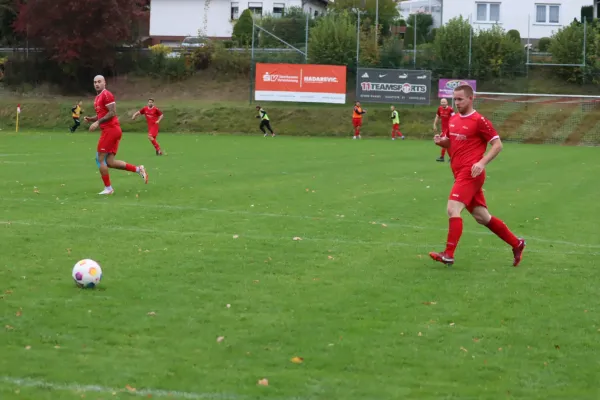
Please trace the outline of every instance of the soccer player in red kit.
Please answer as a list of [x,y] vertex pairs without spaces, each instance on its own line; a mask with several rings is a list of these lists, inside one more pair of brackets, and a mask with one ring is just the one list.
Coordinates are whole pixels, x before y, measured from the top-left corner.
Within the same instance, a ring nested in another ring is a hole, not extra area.
[[362,109],[361,104],[361,103],[357,101],[353,109],[353,116],[352,121],[354,129],[354,134],[353,139],[361,139],[360,131],[361,129],[362,124],[363,116],[366,112],[366,110]]
[[[454,113],[453,108],[448,105],[448,99],[442,98],[440,102],[441,105],[438,108],[435,119],[433,125],[434,132],[437,132],[437,126],[438,120],[441,120],[441,136],[448,137],[449,123],[450,118]],[[440,157],[435,160],[441,162],[445,162],[445,158],[446,149],[442,148]]]
[[133,115],[132,119],[134,120],[140,115],[145,115],[147,121],[148,127],[148,138],[154,147],[156,151],[156,156],[163,155],[161,148],[156,139],[159,132],[159,123],[163,118],[163,114],[155,105],[154,99],[150,98],[147,105]]
[[[490,121],[473,109],[473,89],[467,85],[461,85],[454,90],[454,100],[459,113],[452,116],[449,122],[449,137],[443,137],[435,134],[434,142],[441,147],[446,147],[451,158],[451,165],[455,180],[448,200],[447,209],[449,220],[449,227],[446,248],[443,252],[431,252],[430,257],[434,260],[449,265],[454,264],[454,253],[460,239],[463,230],[462,211],[466,208],[478,223],[485,226],[512,247],[513,255],[513,266],[517,266],[521,261],[525,245],[524,239],[516,237],[502,221],[489,213],[483,191],[483,186],[486,176],[485,167],[502,151],[502,143],[499,136]],[[491,146],[490,150],[486,153],[488,142]]]
[[148,176],[143,165],[136,166],[115,159],[122,135],[122,131],[117,116],[115,99],[112,93],[106,90],[106,82],[103,76],[98,75],[94,79],[94,85],[97,95],[94,102],[94,106],[97,116],[84,118],[86,122],[92,122],[89,131],[95,131],[99,126],[101,130],[101,135],[98,142],[96,160],[105,188],[99,195],[109,195],[115,193],[111,185],[109,174],[109,168],[129,171],[138,173],[143,180],[148,184]]

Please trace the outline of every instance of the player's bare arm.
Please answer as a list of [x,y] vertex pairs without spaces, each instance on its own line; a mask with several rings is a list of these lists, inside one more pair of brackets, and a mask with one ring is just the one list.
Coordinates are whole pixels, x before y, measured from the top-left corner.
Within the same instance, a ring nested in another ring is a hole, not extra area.
[[164,114],[160,115],[156,122],[156,124],[159,124],[160,123],[164,116]]
[[132,116],[132,120],[134,120],[140,115],[141,115],[139,111],[138,111]]
[[97,129],[99,125],[109,120],[117,115],[116,110],[116,103],[112,103],[107,105],[108,112],[105,116],[101,118],[96,120],[90,127],[90,131],[93,131]]
[[483,172],[485,168],[492,160],[496,158],[501,151],[503,147],[503,145],[499,137],[491,141],[491,147],[481,160],[472,166],[472,177],[477,177]]
[[439,118],[440,117],[436,114],[433,125],[433,130],[435,131],[437,130],[437,126]]
[[98,118],[96,117],[98,116],[90,117],[86,117],[88,116],[84,117],[84,121],[88,122],[88,123],[92,122],[96,122]]

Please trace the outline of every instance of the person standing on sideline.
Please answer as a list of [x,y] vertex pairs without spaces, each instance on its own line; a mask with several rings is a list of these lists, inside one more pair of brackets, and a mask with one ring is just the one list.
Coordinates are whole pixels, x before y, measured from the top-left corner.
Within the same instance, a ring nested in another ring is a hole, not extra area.
[[83,101],[79,101],[71,110],[74,123],[74,124],[70,129],[70,133],[74,133],[81,124],[80,122],[80,118],[81,114],[83,111],[81,107]]
[[399,115],[397,110],[396,110],[394,105],[392,105],[391,107],[392,115],[391,113],[392,125],[392,140],[395,140],[396,136],[398,136],[403,140],[405,139],[404,135],[400,132],[399,127]]
[[[437,124],[439,119],[441,122],[441,137],[448,137],[449,131],[449,121],[451,116],[455,114],[453,108],[448,105],[448,99],[442,98],[440,102],[433,125],[434,132],[437,132]],[[440,157],[435,160],[441,162],[445,162],[445,157],[446,149],[442,148]]]
[[361,131],[363,116],[366,112],[366,110],[363,110],[359,101],[357,101],[353,109],[353,116],[352,121],[354,129],[354,134],[353,139],[361,139]]

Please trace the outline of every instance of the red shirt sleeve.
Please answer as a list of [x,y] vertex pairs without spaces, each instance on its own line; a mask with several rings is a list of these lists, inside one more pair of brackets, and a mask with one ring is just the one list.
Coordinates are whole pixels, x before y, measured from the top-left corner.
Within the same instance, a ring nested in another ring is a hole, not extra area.
[[106,90],[103,92],[104,96],[104,105],[105,107],[110,104],[115,103],[115,99],[114,95],[110,92]]
[[143,108],[139,110],[139,112],[141,115],[145,115],[146,113],[146,107],[143,107]]
[[455,112],[452,107],[449,107],[450,115],[453,115]]
[[440,108],[439,106],[436,113],[437,116],[441,117]]
[[488,143],[495,139],[500,138],[497,132],[490,121],[483,116],[479,116],[477,127],[478,135]]
[[162,111],[160,109],[156,108],[156,115],[159,117],[163,115]]

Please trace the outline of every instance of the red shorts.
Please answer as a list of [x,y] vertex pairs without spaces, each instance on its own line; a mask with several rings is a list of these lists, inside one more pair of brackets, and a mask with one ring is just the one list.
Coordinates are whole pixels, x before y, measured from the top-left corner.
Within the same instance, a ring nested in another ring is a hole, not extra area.
[[159,132],[159,126],[158,124],[155,124],[148,126],[148,132],[149,136],[156,138]]
[[393,130],[397,131],[398,129],[399,131],[399,124],[393,124]]
[[473,211],[475,207],[479,206],[487,208],[487,206],[483,190],[483,185],[485,181],[485,171],[479,176],[475,178],[471,178],[471,170],[458,173],[455,177],[455,181],[450,194],[449,199],[463,203],[469,212]]
[[361,127],[362,125],[362,118],[353,118],[352,121],[354,127]]
[[101,128],[102,130],[101,135],[98,142],[97,149],[97,153],[106,153],[117,154],[119,145],[122,135],[122,131],[120,126],[112,126],[110,127]]

